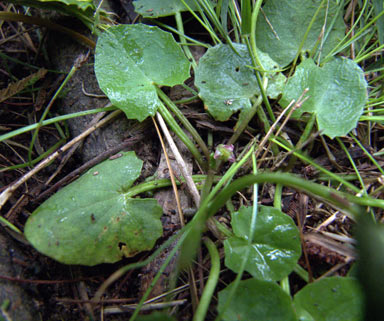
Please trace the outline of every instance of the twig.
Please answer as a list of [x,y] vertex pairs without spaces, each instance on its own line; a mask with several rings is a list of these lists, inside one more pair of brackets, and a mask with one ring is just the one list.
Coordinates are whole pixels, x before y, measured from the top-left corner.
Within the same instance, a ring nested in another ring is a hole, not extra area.
[[32,170],[27,173],[17,181],[3,191],[0,195],[0,210],[11,196],[18,188],[41,170],[60,155],[67,150],[72,147],[72,146],[86,137],[98,128],[104,125],[119,114],[122,112],[118,110],[113,112],[109,115],[93,126],[82,133],[60,148],[55,152],[42,161],[38,164]]
[[[289,110],[290,112],[278,130],[276,136],[277,136],[290,117],[293,111],[300,107],[308,98],[303,96],[308,92],[308,88],[306,88],[301,95],[296,103],[296,105],[294,100],[292,100],[290,104],[285,108],[276,120],[272,125],[260,143],[256,152],[255,157],[257,158],[261,152],[263,147],[268,140],[269,138],[272,134],[275,128],[286,112]],[[292,108],[290,107],[294,104]],[[260,164],[257,165],[260,166]]]
[[[145,304],[141,309],[141,311],[147,311],[157,309],[163,309],[176,306],[182,305],[186,303],[188,301],[185,299],[181,300],[177,300],[168,302],[155,303],[149,304]],[[137,308],[137,304],[132,304],[130,305],[122,305],[118,307],[108,307],[104,309],[104,314],[114,314],[118,313],[131,312]]]
[[[63,158],[61,163],[57,168],[55,172],[49,177],[45,184],[48,185],[58,174],[62,169],[67,162],[72,156],[78,147],[81,145],[82,141],[80,141],[72,146],[71,148]],[[86,129],[90,128],[102,119],[106,114],[106,112],[102,112],[102,113],[95,115],[92,120],[89,124]]]
[[[164,153],[166,161],[169,171],[170,178],[171,180],[177,206],[180,222],[181,226],[185,225],[183,213],[181,206],[180,199],[174,174],[165,145],[161,135],[160,131],[154,118],[152,117],[153,122],[154,124]],[[157,115],[159,115],[158,112]]]
[[124,149],[132,145],[145,136],[141,134],[126,140],[120,144],[106,151],[87,162],[73,171],[57,182],[51,187],[39,195],[34,201],[37,202],[44,198],[48,195],[53,193],[73,178],[82,173],[86,170],[96,165],[102,161]]
[[200,201],[200,196],[196,187],[196,186],[193,181],[191,175],[188,173],[186,165],[173,139],[171,136],[169,131],[162,117],[158,112],[156,115],[159,123],[163,131],[169,145],[174,155],[179,166],[180,170],[186,181],[187,186],[191,194],[195,204],[198,208]]

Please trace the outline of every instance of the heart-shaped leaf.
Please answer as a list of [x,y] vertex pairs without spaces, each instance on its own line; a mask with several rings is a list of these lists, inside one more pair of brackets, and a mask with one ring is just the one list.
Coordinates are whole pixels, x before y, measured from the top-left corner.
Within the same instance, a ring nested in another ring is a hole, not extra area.
[[[254,279],[247,279],[249,280],[240,281],[235,293],[225,312],[224,312],[222,320],[227,321],[242,320],[273,321],[297,321],[293,308],[290,296],[281,289],[276,283],[269,281],[265,281]],[[232,283],[223,290],[218,293],[218,308],[219,314],[224,308],[234,283]]]
[[[245,269],[248,272],[255,278],[266,280],[280,280],[291,273],[301,254],[301,248],[299,232],[296,226],[291,218],[274,207],[259,206],[257,215],[256,226],[254,235]],[[251,223],[252,207],[241,207],[238,212],[233,213],[231,223],[235,236],[229,238],[224,242],[225,256],[225,265],[235,272],[239,271],[246,251],[248,247],[248,242],[249,228]]]
[[55,194],[36,209],[25,225],[25,236],[38,251],[63,263],[70,264],[95,265],[101,263],[112,263],[120,260],[123,256],[130,257],[142,251],[149,250],[154,246],[155,242],[162,234],[162,225],[160,219],[163,211],[155,199],[137,199],[126,196],[126,192],[141,173],[142,161],[137,158],[134,152],[126,152],[122,157],[112,160],[107,160],[91,169],[78,179]]
[[[250,67],[252,62],[246,46],[242,44],[234,44],[233,45],[238,54],[233,51],[229,45],[220,44],[214,47],[210,48],[200,60],[195,77],[195,83],[199,90],[199,95],[204,101],[205,107],[216,120],[223,121],[228,120],[231,115],[238,111],[245,113],[251,108],[250,98],[261,93],[254,72]],[[267,94],[272,98],[276,98],[282,91],[284,85],[285,77],[280,73],[272,72],[278,68],[278,66],[268,55],[259,51],[258,56],[265,70],[272,71],[268,73],[269,81],[267,89]]]
[[313,22],[301,52],[310,51],[316,46],[323,57],[327,54],[338,44],[345,34],[345,27],[342,15],[343,10],[338,10],[340,5],[339,1],[333,0],[329,1],[315,0],[268,0],[263,7],[263,14],[260,14],[257,21],[256,33],[257,45],[259,49],[269,54],[272,59],[282,66],[285,66],[293,60],[299,49],[308,27],[320,5],[323,6],[316,18]]
[[[184,5],[182,1],[178,0],[137,0],[133,2],[135,9],[135,11],[144,17],[157,18],[166,16],[173,15],[178,12],[188,11],[188,8]],[[185,0],[185,3],[193,10],[197,10],[197,6],[195,0]]]
[[359,118],[363,112],[365,104],[367,100],[367,82],[365,81],[363,72],[357,64],[351,60],[343,58],[337,58],[321,67],[316,66],[312,59],[308,59],[301,63],[297,68],[294,76],[290,78],[284,91],[280,104],[286,106],[290,103],[292,99],[298,99],[306,88],[310,89],[306,95],[309,97],[299,109],[294,112],[293,117],[299,117],[303,112],[316,113],[317,121],[319,129],[326,135],[332,138],[345,135],[351,130],[355,128]]
[[327,321],[359,321],[363,320],[363,304],[362,295],[358,283],[355,279],[346,277],[332,277],[319,280],[306,286],[297,293],[294,298],[294,305],[300,320]]
[[163,31],[158,28],[140,24],[120,25],[111,27],[99,37],[96,48],[95,63],[95,72],[100,87],[114,105],[123,110],[128,118],[141,121],[149,116],[153,116],[161,102],[157,95],[155,86],[172,86],[183,83],[189,76],[190,63],[170,33]]

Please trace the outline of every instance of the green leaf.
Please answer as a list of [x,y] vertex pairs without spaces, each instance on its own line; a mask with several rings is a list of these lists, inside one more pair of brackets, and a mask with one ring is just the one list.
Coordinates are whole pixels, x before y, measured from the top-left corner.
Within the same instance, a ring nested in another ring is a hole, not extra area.
[[183,83],[189,76],[190,63],[184,55],[181,49],[170,33],[163,31],[158,28],[140,24],[120,25],[111,27],[99,37],[96,48],[95,65],[95,71],[100,87],[114,105],[123,110],[128,118],[141,121],[149,116],[153,116],[161,103],[157,95],[155,86],[173,86]]
[[112,263],[120,260],[123,256],[128,257],[133,256],[139,252],[152,249],[156,241],[162,234],[162,225],[159,218],[162,214],[162,210],[155,199],[138,199],[127,197],[126,193],[141,173],[142,161],[137,158],[134,152],[126,152],[122,157],[112,160],[107,160],[91,169],[78,179],[55,194],[36,209],[25,225],[25,235],[29,242],[40,252],[60,262],[67,264],[79,264],[92,266],[101,263]]
[[294,300],[294,305],[300,320],[331,321],[363,321],[363,306],[362,295],[358,283],[355,279],[346,277],[331,277],[319,280],[306,286],[295,295]]
[[[287,215],[275,208],[266,206],[259,206],[257,216],[256,227],[247,262],[245,268],[253,277],[264,280],[280,280],[291,273],[301,254],[301,248],[299,232],[292,219]],[[232,219],[231,223],[235,236],[231,237],[224,241],[225,257],[225,265],[235,272],[239,272],[248,244],[249,227],[251,223],[252,207],[241,207],[239,211],[232,214]]]
[[343,58],[337,58],[321,67],[316,66],[312,60],[308,59],[301,63],[297,68],[294,76],[290,78],[284,91],[283,96],[279,103],[283,106],[287,106],[292,99],[298,99],[306,88],[310,89],[307,94],[309,98],[304,103],[293,115],[293,117],[299,117],[303,112],[316,113],[317,121],[319,129],[326,135],[332,138],[345,135],[351,130],[355,128],[359,118],[363,112],[365,104],[367,100],[367,84],[364,78],[364,73],[356,63],[351,60]]
[[[273,282],[254,279],[249,279],[244,281],[240,281],[237,289],[223,316],[223,321],[246,320],[268,321],[272,320],[277,321],[297,321],[292,305],[290,296],[281,289],[278,285]],[[219,313],[223,310],[234,283],[232,283],[223,290],[218,293],[218,309]]]
[[[178,12],[188,11],[188,8],[183,4],[181,0],[137,0],[133,2],[135,9],[135,11],[144,17],[153,18],[163,17],[166,16],[173,15]],[[185,0],[185,3],[194,11],[198,9],[197,3],[193,0]]]
[[[339,1],[333,0],[329,0],[329,7],[327,13],[327,5],[328,1],[316,0],[268,0],[262,9],[264,14],[260,14],[257,20],[256,35],[257,45],[260,50],[269,54],[271,58],[282,66],[288,65],[295,57],[299,49],[307,29],[320,4],[323,3],[323,7],[317,16],[308,35],[303,47],[301,49],[301,54],[311,50],[316,46],[323,56],[329,53],[344,36],[345,32],[345,27],[342,16],[342,10],[338,11]],[[326,21],[324,37],[323,42],[317,43],[325,22]]]
[[[196,72],[195,79],[195,83],[199,90],[199,95],[204,102],[205,107],[216,120],[223,121],[228,120],[232,114],[238,111],[245,113],[251,108],[250,98],[255,95],[260,95],[260,90],[254,72],[250,67],[252,64],[246,45],[233,43],[238,55],[231,49],[229,45],[220,44],[207,50],[206,54],[200,59]],[[267,89],[267,94],[272,98],[276,98],[282,91],[285,78],[281,73],[272,72],[279,67],[268,55],[259,51],[258,54],[264,68],[269,71],[269,85]]]

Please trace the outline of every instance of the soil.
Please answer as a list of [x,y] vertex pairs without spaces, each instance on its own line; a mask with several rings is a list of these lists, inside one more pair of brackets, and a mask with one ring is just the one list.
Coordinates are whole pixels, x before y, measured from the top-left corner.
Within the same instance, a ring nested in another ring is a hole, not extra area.
[[[115,264],[103,264],[95,267],[69,266],[58,263],[38,253],[21,237],[5,228],[0,228],[0,320],[123,320],[127,320],[130,311],[125,305],[137,302],[150,283],[156,270],[161,262],[132,271],[108,288],[103,298],[103,304],[89,304],[99,287],[114,271],[127,264],[144,260],[151,253],[143,253]],[[25,63],[60,72],[50,72],[33,87],[37,90],[22,92],[5,100],[0,109],[0,131],[10,131],[38,121],[55,91],[80,55],[90,56],[66,86],[63,95],[53,104],[49,117],[103,107],[109,102],[99,89],[93,70],[93,52],[68,36],[26,24],[3,22],[1,28],[5,38],[16,37],[1,44],[2,52]],[[2,210],[1,215],[21,230],[30,213],[53,192],[73,180],[87,168],[123,150],[133,150],[144,162],[144,169],[140,181],[159,172],[164,172],[164,159],[156,132],[149,119],[140,124],[121,115],[89,136],[70,154],[62,155],[16,191]],[[309,260],[314,276],[320,276],[334,268],[333,274],[345,275],[351,265],[342,251],[330,250],[320,241],[308,238],[306,242],[308,250],[308,258],[303,257],[299,263],[305,268]],[[283,193],[284,211],[304,226],[303,231],[308,233],[324,221],[324,211],[331,212],[326,206],[286,188]],[[60,130],[53,125],[41,128],[32,159],[61,140],[61,131],[69,137],[76,137],[97,120],[97,114],[73,119],[61,124]],[[214,132],[214,145],[226,142],[233,131],[233,122],[217,123],[204,113],[202,103],[183,105],[183,112],[206,138],[209,131]],[[31,134],[26,132],[0,145],[1,168],[22,163],[28,158],[27,150],[31,140]],[[26,77],[38,70],[11,60],[1,59],[0,87],[5,88],[12,81]],[[174,216],[176,207],[167,189],[154,196],[165,204],[164,235],[157,245],[161,244],[180,228],[180,223]],[[109,5],[119,15],[119,22],[130,23],[135,19],[131,0],[113,0]],[[29,171],[27,167],[8,171],[0,171],[0,191]],[[187,300],[179,309],[179,320],[190,320],[192,315],[192,303],[187,289],[177,296],[177,300]],[[323,166],[333,169],[337,166],[347,166],[337,154],[338,165],[323,157],[325,151],[320,144],[312,154]],[[71,18],[59,16],[53,18],[55,22],[69,27],[91,38],[91,34],[80,24]],[[342,229],[349,235],[350,223],[346,217],[340,214],[325,228],[332,230]],[[261,203],[269,205],[273,202],[273,187],[266,185],[260,195]],[[293,170],[309,178],[316,174],[314,168],[301,166]],[[253,122],[246,135],[258,134],[263,126]],[[293,291],[298,291],[303,285],[301,280],[296,276],[291,279]],[[368,166],[360,150],[356,150],[355,160],[361,158],[360,167]],[[165,281],[161,288],[156,287],[151,295],[158,295],[165,291],[167,286]],[[235,275],[227,271],[221,276],[228,284]],[[183,201],[185,207],[193,207],[190,196],[186,194]],[[198,167],[189,158],[190,170],[199,174]],[[228,214],[219,212],[221,222],[228,223]],[[182,96],[187,94],[183,91],[173,92],[169,95]],[[296,124],[290,124],[288,130],[294,135]],[[178,284],[183,285],[187,277],[182,275]],[[235,205],[240,206],[245,201],[240,197]],[[241,152],[242,144],[237,144],[235,152]],[[2,10],[13,9],[8,5],[2,4]],[[276,163],[272,161],[263,165],[273,167]],[[212,310],[208,319],[213,319],[216,311]],[[21,30],[28,30],[21,36],[16,36]],[[166,272],[169,278],[173,271],[169,268]],[[248,136],[244,136],[240,142],[248,141]],[[56,172],[55,176],[48,184],[47,180]],[[243,196],[246,200],[249,195],[246,191]],[[190,26],[193,32],[198,33],[196,28]]]

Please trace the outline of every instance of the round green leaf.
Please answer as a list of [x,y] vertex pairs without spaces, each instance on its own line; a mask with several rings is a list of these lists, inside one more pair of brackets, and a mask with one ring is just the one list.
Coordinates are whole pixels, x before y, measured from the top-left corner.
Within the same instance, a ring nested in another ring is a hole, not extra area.
[[295,295],[294,300],[294,305],[299,316],[299,320],[310,320],[323,321],[359,321],[363,320],[363,301],[361,292],[358,283],[355,279],[346,277],[332,277],[319,280],[306,286]]
[[[137,0],[133,2],[135,9],[135,11],[144,17],[156,18],[161,17],[172,15],[178,12],[188,11],[188,8],[184,5],[182,1],[178,0]],[[197,6],[195,0],[185,0],[185,3],[193,10],[197,10]]]
[[[246,320],[269,321],[297,321],[292,305],[290,296],[281,289],[278,285],[273,282],[254,279],[247,279],[249,280],[240,281],[237,289],[223,316],[224,321]],[[234,283],[232,283],[223,290],[218,293],[218,308],[219,314],[224,308]]]
[[307,99],[304,103],[293,115],[293,117],[299,117],[303,112],[316,113],[318,126],[322,133],[332,138],[345,135],[351,130],[355,128],[362,113],[367,99],[367,83],[365,80],[363,72],[357,64],[351,60],[343,58],[335,59],[321,67],[316,66],[312,59],[307,59],[298,66],[294,75],[288,82],[280,102],[283,106],[287,106],[293,99],[297,100],[302,94],[305,89],[308,88]]
[[25,235],[29,242],[40,252],[62,263],[70,264],[95,265],[101,263],[112,263],[120,260],[123,256],[130,257],[142,251],[149,250],[153,247],[156,241],[162,234],[162,225],[160,219],[163,211],[155,199],[138,199],[130,198],[125,195],[128,189],[141,173],[142,161],[137,158],[134,152],[126,152],[122,157],[112,160],[107,160],[91,169],[78,179],[55,194],[34,211],[25,226]]
[[[343,10],[338,10],[339,5],[337,0],[333,0],[329,1],[329,7],[327,7],[328,2],[320,0],[268,0],[263,7],[263,14],[260,14],[257,21],[256,33],[257,45],[260,50],[269,54],[271,58],[282,66],[288,65],[295,57],[300,47],[301,43],[317,9],[322,4],[323,6],[313,23],[302,48],[301,53],[312,50],[316,45],[322,56],[327,55],[340,41],[345,36],[345,27],[342,15]],[[318,41],[323,29],[325,20],[325,36],[320,39],[324,40],[320,43]]]
[[[301,248],[299,232],[296,226],[291,218],[274,207],[259,206],[257,216],[256,227],[247,262],[245,268],[253,277],[264,280],[280,280],[291,273],[301,254]],[[233,213],[231,223],[235,236],[231,237],[224,241],[225,257],[225,265],[235,272],[239,272],[244,256],[248,247],[248,242],[249,228],[251,223],[252,207],[243,207],[237,212]]]
[[[252,61],[250,57],[246,46],[242,44],[236,44],[232,44],[238,53],[237,55],[229,45],[220,44],[207,50],[206,54],[200,59],[196,72],[195,79],[195,83],[199,90],[199,95],[204,102],[205,107],[216,120],[223,121],[228,120],[231,115],[238,111],[245,114],[251,107],[250,98],[255,95],[260,95],[260,90],[254,72],[249,66],[252,66]],[[280,73],[271,72],[268,75],[270,79],[267,89],[267,93],[271,98],[275,97],[282,92],[285,77]],[[258,54],[265,70],[272,71],[279,66],[266,54],[259,51]]]
[[163,31],[158,28],[140,24],[120,25],[111,27],[99,37],[96,48],[95,63],[95,73],[101,89],[108,97],[113,104],[123,110],[128,118],[141,121],[149,116],[153,116],[161,102],[157,96],[155,86],[172,86],[183,83],[189,76],[190,63],[170,33]]

